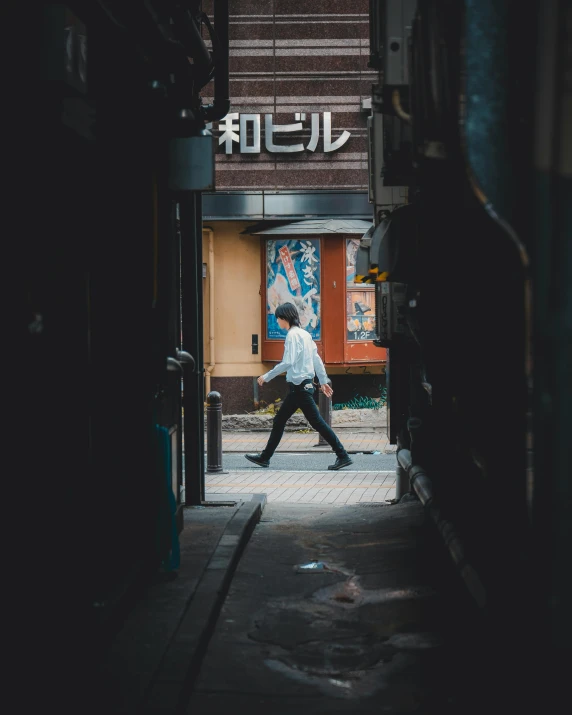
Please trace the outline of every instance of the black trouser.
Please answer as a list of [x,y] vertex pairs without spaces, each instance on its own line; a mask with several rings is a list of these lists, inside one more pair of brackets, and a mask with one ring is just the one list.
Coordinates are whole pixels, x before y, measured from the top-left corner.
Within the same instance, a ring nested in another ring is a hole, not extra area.
[[299,407],[313,429],[317,431],[326,440],[338,457],[346,457],[347,453],[337,437],[321,416],[314,400],[314,390],[310,391],[304,389],[303,385],[294,385],[289,382],[290,390],[273,421],[273,426],[266,447],[260,455],[265,461],[269,461],[281,440],[286,423]]

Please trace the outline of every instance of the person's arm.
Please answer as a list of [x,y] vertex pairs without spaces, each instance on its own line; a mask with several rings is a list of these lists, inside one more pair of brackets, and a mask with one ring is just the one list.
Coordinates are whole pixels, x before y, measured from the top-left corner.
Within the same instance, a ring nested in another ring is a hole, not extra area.
[[317,347],[315,343],[313,343],[313,364],[315,372],[321,385],[330,384],[331,382],[328,377],[322,360],[319,355],[317,351]]
[[292,365],[294,361],[295,347],[294,339],[292,334],[288,333],[285,341],[284,352],[282,361],[271,370],[259,378],[263,380],[263,382],[268,382],[278,375],[279,375],[287,371]]
[[317,351],[317,347],[315,343],[313,343],[313,362],[314,370],[320,383],[320,389],[329,399],[333,394],[333,390],[331,386],[331,382],[327,375],[324,364]]

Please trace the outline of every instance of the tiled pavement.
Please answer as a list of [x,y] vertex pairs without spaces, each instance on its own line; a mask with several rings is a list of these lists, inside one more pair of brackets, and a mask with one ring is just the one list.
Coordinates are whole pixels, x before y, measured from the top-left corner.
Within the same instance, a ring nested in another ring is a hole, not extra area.
[[[356,431],[345,428],[335,430],[347,451],[352,452],[380,452],[393,451],[393,447],[389,444],[386,432],[382,430],[368,431]],[[254,432],[222,431],[223,452],[261,452],[267,441],[269,433],[265,431]],[[304,451],[318,452],[323,451],[331,451],[330,445],[317,446],[319,435],[313,431],[311,433],[285,432],[277,452]]]
[[261,472],[249,470],[240,471],[236,470],[223,475],[205,475],[206,499],[216,498],[216,494],[240,494],[242,498],[245,494],[262,493],[267,495],[268,502],[313,503],[332,504],[338,506],[367,502],[381,502],[393,499],[395,495],[396,474],[392,471],[373,472],[359,471],[293,471],[265,470]]
[[[363,471],[313,471],[253,470],[249,469],[232,471],[221,475],[205,475],[206,499],[214,499],[221,494],[248,494],[265,493],[269,501],[297,503],[319,503],[341,505],[363,502],[378,502],[394,499],[396,474],[392,471],[369,472]],[[348,452],[385,452],[394,451],[384,430],[356,430],[340,427],[336,432]],[[236,431],[222,431],[223,452],[230,453],[260,452],[266,444],[269,433],[265,431]],[[298,432],[285,432],[277,452],[331,452],[329,445],[317,446],[319,435],[313,431],[308,433]]]

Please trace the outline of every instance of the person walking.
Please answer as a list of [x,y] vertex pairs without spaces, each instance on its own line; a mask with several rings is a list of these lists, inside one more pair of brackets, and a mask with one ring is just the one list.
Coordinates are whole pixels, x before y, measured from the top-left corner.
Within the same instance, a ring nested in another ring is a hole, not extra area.
[[280,327],[288,331],[286,336],[282,361],[271,370],[257,379],[260,386],[285,372],[289,392],[274,419],[272,429],[266,446],[260,454],[245,454],[246,459],[262,467],[269,467],[270,460],[281,440],[286,423],[299,407],[310,424],[329,444],[337,456],[335,463],[328,466],[328,470],[337,470],[352,464],[352,460],[331,428],[320,415],[314,399],[315,388],[313,382],[314,374],[319,378],[320,390],[330,399],[333,391],[323,363],[317,351],[317,347],[309,332],[301,328],[297,309],[293,303],[284,303],[277,307],[275,316]]

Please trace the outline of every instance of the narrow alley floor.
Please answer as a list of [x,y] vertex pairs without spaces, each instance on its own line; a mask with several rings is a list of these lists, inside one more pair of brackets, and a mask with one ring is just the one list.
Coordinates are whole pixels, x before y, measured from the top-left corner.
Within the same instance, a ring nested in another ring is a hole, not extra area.
[[151,581],[139,595],[99,665],[82,681],[72,682],[79,690],[74,709],[59,711],[114,715],[219,715],[244,711],[252,715],[294,715],[300,710],[309,715],[336,713],[415,713],[423,715],[476,715],[498,711],[476,704],[485,684],[478,650],[474,650],[477,619],[468,594],[441,539],[416,498],[406,495],[399,503],[373,502],[340,505],[268,502],[263,494],[219,494],[204,506],[186,508],[180,540],[182,564],[173,578]]
[[198,715],[244,711],[253,714],[336,713],[464,713],[470,711],[459,698],[465,684],[467,647],[466,614],[470,611],[467,596],[435,531],[426,523],[420,502],[412,499],[394,505],[369,503],[340,507],[322,505],[268,504],[240,560],[193,689],[186,712]]
[[[206,506],[186,508],[181,536],[181,567],[174,580],[149,586],[118,634],[96,681],[93,713],[132,715],[226,715],[233,709],[275,715],[344,713],[419,713],[423,715],[474,714],[475,695],[472,644],[475,618],[467,592],[440,537],[417,499],[408,495],[396,504],[395,455],[388,449],[385,432],[366,433],[372,443],[362,443],[362,433],[347,430],[345,441],[354,448],[351,469],[327,471],[333,457],[329,447],[315,449],[316,434],[286,435],[283,452],[274,456],[271,469],[261,469],[244,459],[244,440],[223,450],[223,474],[205,474]],[[259,433],[255,439],[266,442],[267,433]]]

